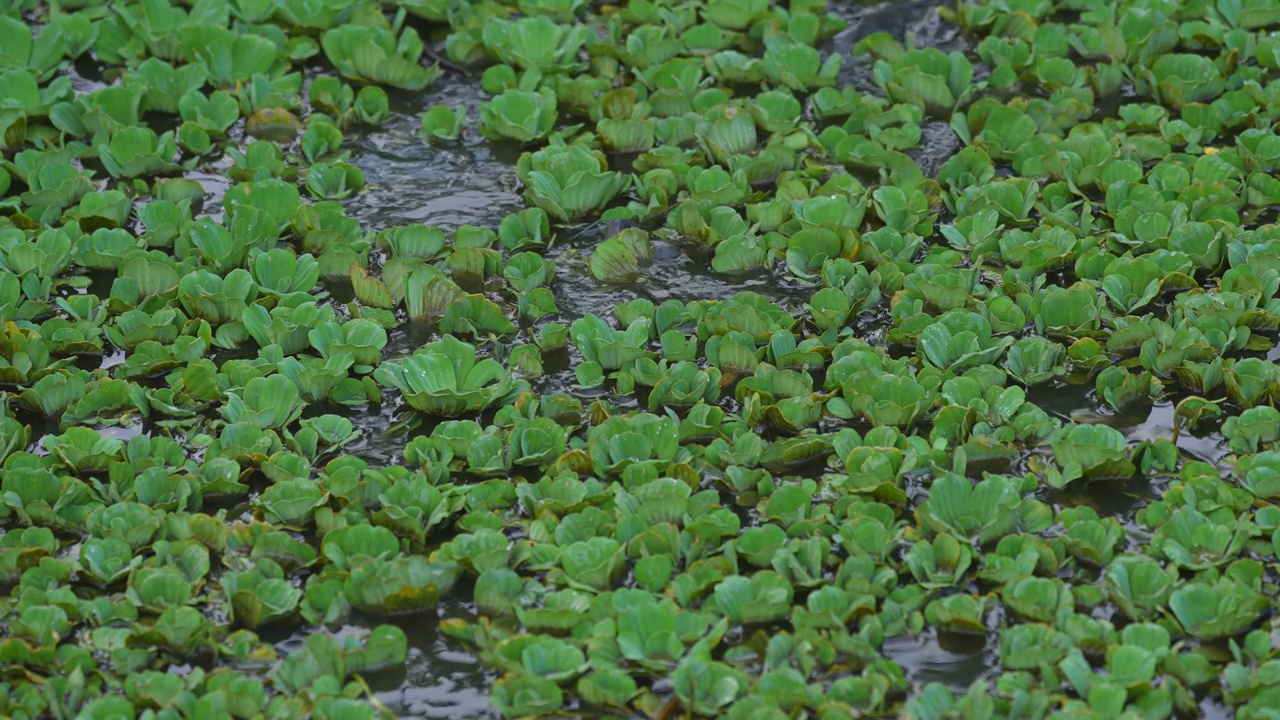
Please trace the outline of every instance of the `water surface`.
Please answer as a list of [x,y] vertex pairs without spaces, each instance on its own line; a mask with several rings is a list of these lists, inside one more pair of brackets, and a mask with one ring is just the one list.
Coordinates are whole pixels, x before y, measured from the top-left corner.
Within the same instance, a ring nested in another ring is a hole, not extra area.
[[[407,223],[434,224],[448,231],[467,224],[495,227],[504,215],[525,207],[514,167],[520,149],[491,143],[472,130],[454,145],[429,145],[419,137],[419,119],[427,107],[442,103],[464,109],[473,121],[478,115],[478,103],[485,98],[477,75],[452,70],[420,97],[395,96],[393,117],[380,128],[347,133],[351,161],[365,172],[367,188],[345,204],[369,231]],[[552,289],[564,323],[590,312],[608,318],[617,305],[640,297],[653,301],[722,299],[746,289],[759,293],[795,312],[813,291],[773,275],[722,276],[710,272],[708,260],[655,237],[654,263],[636,283],[602,284],[590,277],[586,264],[591,248],[617,228],[599,222],[559,229],[555,243],[546,255],[557,261],[557,277]],[[437,632],[440,618],[475,616],[473,610],[457,590],[436,612],[399,621],[411,640],[407,668],[369,679],[379,701],[403,718],[464,720],[497,717],[487,699],[497,675],[464,647]],[[955,28],[942,21],[931,0],[870,4],[832,2],[829,9],[850,24],[824,47],[844,56],[839,84],[877,95],[870,58],[849,54],[857,43],[877,31],[949,51],[971,49]],[[931,682],[941,682],[959,696],[976,680],[993,678],[999,671],[998,637],[994,632],[983,638],[956,637],[929,630],[921,636],[887,638],[882,654],[903,667],[914,691]],[[1172,436],[1174,404],[1164,401],[1119,417],[1102,410],[1090,387],[1062,385],[1035,391],[1028,399],[1064,420],[1085,416],[1118,427],[1134,442]],[[380,465],[397,462],[408,436],[395,400],[364,411],[346,413],[365,434],[346,450]],[[1060,506],[1084,503],[1125,522],[1131,546],[1143,541],[1131,518],[1161,490],[1140,479],[1046,499]],[[945,122],[923,122],[921,146],[909,152],[930,176],[962,145]],[[1216,426],[1179,434],[1178,446],[1185,458],[1218,463],[1228,450]],[[431,328],[409,325],[392,332],[388,356],[406,354],[433,338]],[[548,375],[536,384],[537,390],[574,392],[572,371],[548,365]],[[1221,708],[1206,700],[1205,715],[1222,717]],[[199,177],[209,187],[219,188],[217,175]],[[977,74],[986,71],[971,52]],[[300,641],[301,633],[280,647]]]

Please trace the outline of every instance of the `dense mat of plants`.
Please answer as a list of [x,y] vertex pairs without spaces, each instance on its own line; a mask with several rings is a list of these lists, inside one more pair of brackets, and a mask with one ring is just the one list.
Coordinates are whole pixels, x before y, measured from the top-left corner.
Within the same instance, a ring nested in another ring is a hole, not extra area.
[[[1272,629],[1280,538],[1280,370],[1272,359],[1280,320],[1280,178],[1280,4],[1272,0],[967,0],[938,11],[962,32],[964,53],[872,34],[848,53],[822,0],[635,0],[612,7],[572,1],[121,0],[0,3],[0,582],[0,715],[16,718],[363,718],[377,715],[364,676],[405,662],[407,636],[396,623],[339,632],[354,617],[426,623],[443,595],[471,598],[478,618],[441,626],[501,673],[491,700],[504,717],[549,713],[833,719],[902,711],[919,718],[1157,718],[1192,715],[1208,699],[1244,718],[1275,718],[1280,686]],[[343,142],[387,119],[391,102],[471,77],[491,96],[474,112],[434,103],[421,116],[424,143],[448,144],[477,133],[523,152],[514,168],[529,208],[477,227],[363,227],[342,205],[365,185]],[[572,268],[610,286],[643,281],[657,237],[731,279],[767,274],[809,298],[792,304],[747,291],[729,298],[626,302],[604,316],[560,314],[549,247],[587,222],[606,232]],[[916,687],[884,651],[885,638],[923,634],[991,639],[1000,666],[959,696],[941,684]],[[360,435],[352,416],[399,407],[403,457],[384,468],[343,452]],[[1173,436],[1132,440],[1119,430],[1157,402],[1175,405]],[[1123,484],[1150,497],[1131,518],[1100,514],[1088,501]],[[1217,466],[1179,450],[1178,437],[1220,429],[1230,451]],[[1085,388],[1097,411],[1073,419],[1049,413],[1035,401]],[[431,341],[407,354],[386,347],[406,322],[433,327]],[[258,633],[305,627],[304,647],[285,656]],[[570,358],[574,386],[559,392],[543,373],[548,357]],[[921,145],[926,130],[959,138],[950,158]],[[225,197],[209,199],[194,172],[230,177]],[[868,69],[875,88],[850,85],[849,64]]]

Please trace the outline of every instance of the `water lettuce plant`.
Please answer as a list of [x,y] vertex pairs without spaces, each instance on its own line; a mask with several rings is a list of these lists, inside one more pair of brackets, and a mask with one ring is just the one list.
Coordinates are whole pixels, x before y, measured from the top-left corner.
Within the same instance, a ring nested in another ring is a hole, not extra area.
[[580,145],[553,145],[544,149],[522,155],[517,165],[517,171],[526,186],[526,196],[531,203],[563,221],[573,220],[601,210],[631,184],[631,178],[609,169],[602,154],[592,152]]
[[398,389],[413,408],[423,412],[447,416],[478,412],[521,390],[521,383],[494,359],[478,357],[476,348],[449,335],[426,346],[400,362],[381,363],[373,375],[381,384]]

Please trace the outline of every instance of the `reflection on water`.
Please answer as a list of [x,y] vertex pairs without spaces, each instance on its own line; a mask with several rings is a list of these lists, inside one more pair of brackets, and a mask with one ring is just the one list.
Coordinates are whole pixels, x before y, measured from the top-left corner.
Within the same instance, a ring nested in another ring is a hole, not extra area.
[[[1064,421],[1089,422],[1107,424],[1123,432],[1130,442],[1135,443],[1161,438],[1173,440],[1175,403],[1181,398],[1164,399],[1149,406],[1135,406],[1118,415],[1096,398],[1091,384],[1079,385],[1061,383],[1032,388],[1027,393],[1027,400],[1037,405],[1047,413]],[[1206,422],[1193,429],[1182,427],[1179,431],[1176,444],[1185,459],[1220,464],[1229,452],[1229,445],[1220,432],[1220,423]]]
[[378,405],[353,408],[345,407],[319,406],[315,414],[333,414],[347,417],[361,432],[360,437],[342,448],[343,454],[360,457],[376,467],[400,463],[402,452],[406,442],[405,438],[396,436],[391,430],[392,426],[396,421],[397,402],[384,402]]
[[1234,712],[1217,698],[1205,698],[1199,705],[1202,720],[1232,720],[1235,716]]
[[[1103,423],[1119,429],[1132,444],[1159,439],[1173,439],[1174,415],[1177,398],[1162,400],[1146,407],[1138,406],[1117,414],[1097,399],[1091,384],[1077,385],[1062,383],[1055,386],[1042,386],[1029,390],[1026,398],[1050,414],[1064,421]],[[1149,479],[1139,475],[1125,481],[1099,482],[1071,486],[1047,495],[1057,507],[1089,506],[1103,517],[1114,517],[1124,526],[1126,538],[1122,550],[1132,551],[1150,541],[1150,534],[1134,522],[1138,511],[1161,496],[1170,481],[1166,478]],[[1207,422],[1194,429],[1180,428],[1176,443],[1183,461],[1201,461],[1220,466],[1229,452],[1228,442],[1220,432],[1220,423]]]
[[992,677],[997,667],[998,657],[998,643],[993,634],[986,637],[937,633],[930,630],[917,637],[899,636],[885,639],[882,650],[884,655],[902,667],[914,691],[934,682],[945,684],[955,695],[963,694],[975,680]]
[[[478,117],[478,102],[484,97],[477,76],[449,74],[415,103],[409,103],[380,127],[360,134],[348,134],[347,147],[351,152],[350,162],[365,172],[366,188],[347,203],[348,212],[360,220],[365,229],[379,230],[391,225],[415,223],[433,224],[449,230],[465,224],[495,226],[503,215],[522,208],[514,168],[505,158],[495,158],[489,143],[478,133],[474,119]],[[438,103],[461,108],[472,118],[458,144],[427,144],[420,136],[420,116],[425,109]]]
[[[1220,432],[1220,424],[1205,423],[1202,427],[1189,431],[1183,427],[1178,434],[1177,445],[1182,454],[1189,458],[1217,465],[1221,463],[1230,451],[1228,442]],[[1160,437],[1171,438],[1173,434],[1175,402],[1165,401],[1154,405],[1146,419],[1139,424],[1127,429],[1126,435],[1133,443]]]
[[682,249],[656,238],[652,240],[654,262],[636,281],[623,284],[598,282],[590,275],[587,264],[591,247],[604,238],[603,228],[596,228],[554,249],[550,254],[557,261],[557,282],[552,288],[563,319],[569,320],[591,313],[610,319],[617,305],[639,298],[648,299],[656,305],[671,299],[682,301],[726,299],[741,291],[752,291],[765,295],[791,312],[799,311],[813,290],[793,285],[776,276],[761,273],[732,276],[711,274],[707,260],[688,256]]
[[233,182],[224,174],[231,164],[228,159],[224,158],[204,169],[198,169],[185,174],[186,178],[200,183],[205,195],[200,208],[192,207],[193,213],[198,212],[220,222],[223,215],[223,199]]
[[[829,11],[845,20],[849,26],[829,41],[826,49],[843,54],[841,71],[837,81],[840,86],[852,86],[860,91],[877,95],[882,94],[872,75],[873,60],[866,54],[854,56],[850,53],[858,43],[875,33],[886,33],[903,42],[913,36],[920,47],[934,47],[947,51],[968,49],[956,26],[943,22],[935,9],[940,3],[935,0],[912,0],[908,2],[885,2],[870,4],[833,2],[828,4]],[[980,63],[975,62],[975,72],[979,71]]]
[[437,625],[439,619],[460,617],[474,620],[474,615],[458,600],[447,600],[441,603],[440,616],[430,614],[408,618],[395,623],[405,631],[409,641],[409,656],[405,667],[366,678],[380,701],[402,719],[433,720],[440,718],[455,720],[485,720],[498,717],[488,701],[489,689],[500,675],[483,666],[473,654],[461,650],[457,644],[439,635]]
[[[439,620],[454,617],[474,620],[475,614],[459,600],[444,599],[437,612],[391,619],[354,616],[350,625],[336,631],[334,635],[360,634],[380,624],[394,624],[404,631],[408,640],[408,658],[404,666],[365,675],[364,679],[381,704],[403,720],[486,720],[499,718],[488,701],[489,689],[500,675],[483,666],[473,654],[460,650],[456,644],[438,634]],[[281,656],[301,649],[307,637],[317,630],[313,626],[298,630],[274,643]],[[269,632],[263,632],[264,639],[271,639]]]

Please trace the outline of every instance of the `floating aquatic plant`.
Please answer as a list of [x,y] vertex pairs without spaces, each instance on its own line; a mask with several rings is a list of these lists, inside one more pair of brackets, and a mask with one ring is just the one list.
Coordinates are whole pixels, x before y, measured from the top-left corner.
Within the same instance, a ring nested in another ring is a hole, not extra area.
[[[1270,208],[1280,201],[1280,143],[1274,130],[1279,11],[1265,0],[1205,3],[972,2],[928,11],[956,34],[938,48],[920,42],[938,32],[868,33],[851,49],[825,3],[706,0],[596,8],[577,0],[194,3],[130,0],[111,5],[19,3],[0,11],[0,436],[1,716],[375,718],[365,676],[407,661],[405,622],[422,623],[452,598],[474,601],[476,616],[439,621],[440,632],[499,674],[490,699],[504,717],[571,712],[742,718],[822,715],[1163,717],[1190,713],[1211,696],[1241,717],[1264,717],[1276,703],[1274,644],[1263,621],[1275,609],[1280,449],[1275,333],[1280,326],[1280,241]],[[451,185],[506,163],[516,208],[477,208],[472,224],[369,224],[368,193],[388,191],[377,148],[412,147],[456,168]],[[957,688],[912,685],[900,648],[933,637],[944,644],[982,637],[997,675]],[[858,18],[868,28],[885,12],[916,19],[921,9],[883,5]]]

